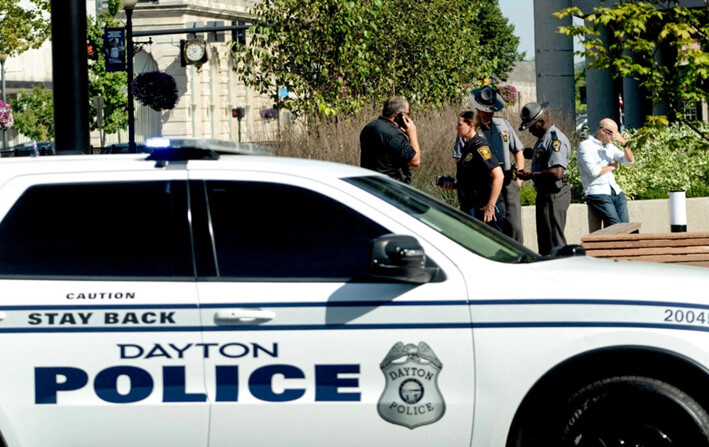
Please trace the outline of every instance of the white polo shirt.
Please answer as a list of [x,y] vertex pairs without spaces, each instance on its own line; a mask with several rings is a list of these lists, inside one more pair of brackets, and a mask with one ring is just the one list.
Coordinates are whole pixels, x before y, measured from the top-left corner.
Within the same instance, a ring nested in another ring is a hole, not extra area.
[[590,195],[611,194],[611,188],[616,194],[620,194],[621,190],[615,179],[613,172],[610,172],[604,175],[600,175],[601,169],[614,161],[627,165],[632,165],[633,163],[626,160],[624,152],[611,143],[604,145],[592,135],[587,139],[580,143],[577,153],[577,161],[580,173],[581,180],[584,190],[584,195]]

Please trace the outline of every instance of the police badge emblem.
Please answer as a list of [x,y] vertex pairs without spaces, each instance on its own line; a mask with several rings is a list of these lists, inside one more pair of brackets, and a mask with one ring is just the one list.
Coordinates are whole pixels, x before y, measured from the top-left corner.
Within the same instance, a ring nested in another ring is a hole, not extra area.
[[410,429],[433,423],[442,418],[445,412],[445,402],[437,384],[438,376],[442,368],[442,364],[433,351],[425,342],[421,342],[417,345],[398,342],[391,349],[380,365],[382,371],[386,379],[385,388],[378,402],[378,412],[383,419],[391,423],[405,426]]
[[506,131],[502,131],[501,134],[503,138],[503,140],[506,144],[508,141],[508,132]]
[[560,144],[559,140],[554,140],[553,143],[553,148],[555,152],[559,152],[560,148]]
[[481,147],[477,149],[478,153],[482,156],[483,160],[488,160],[492,157],[491,152],[489,146],[481,146]]

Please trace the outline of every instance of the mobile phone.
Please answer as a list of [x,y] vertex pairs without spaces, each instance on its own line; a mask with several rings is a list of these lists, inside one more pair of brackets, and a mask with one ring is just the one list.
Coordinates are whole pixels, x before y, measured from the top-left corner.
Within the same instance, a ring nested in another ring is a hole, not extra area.
[[399,113],[395,116],[394,120],[398,127],[399,127],[406,130],[407,126],[404,120],[404,116],[403,113]]

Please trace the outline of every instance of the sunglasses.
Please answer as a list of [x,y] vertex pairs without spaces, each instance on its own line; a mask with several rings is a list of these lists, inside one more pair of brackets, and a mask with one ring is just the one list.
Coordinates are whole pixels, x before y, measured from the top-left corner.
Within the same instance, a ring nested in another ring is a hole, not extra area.
[[614,132],[612,130],[602,127],[599,128],[604,132],[609,135],[613,135]]

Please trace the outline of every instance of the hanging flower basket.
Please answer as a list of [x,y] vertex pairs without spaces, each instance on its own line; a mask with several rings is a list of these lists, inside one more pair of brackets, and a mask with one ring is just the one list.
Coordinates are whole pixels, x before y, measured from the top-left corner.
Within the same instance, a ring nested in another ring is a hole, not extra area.
[[177,103],[178,97],[178,89],[174,77],[169,74],[158,71],[152,71],[139,74],[132,82],[132,90],[135,97],[140,103],[157,111],[173,109]]
[[260,110],[260,114],[261,118],[268,120],[269,119],[274,119],[278,118],[278,110],[275,108],[264,108]]
[[10,127],[14,124],[14,121],[10,105],[0,100],[0,129],[4,130]]

